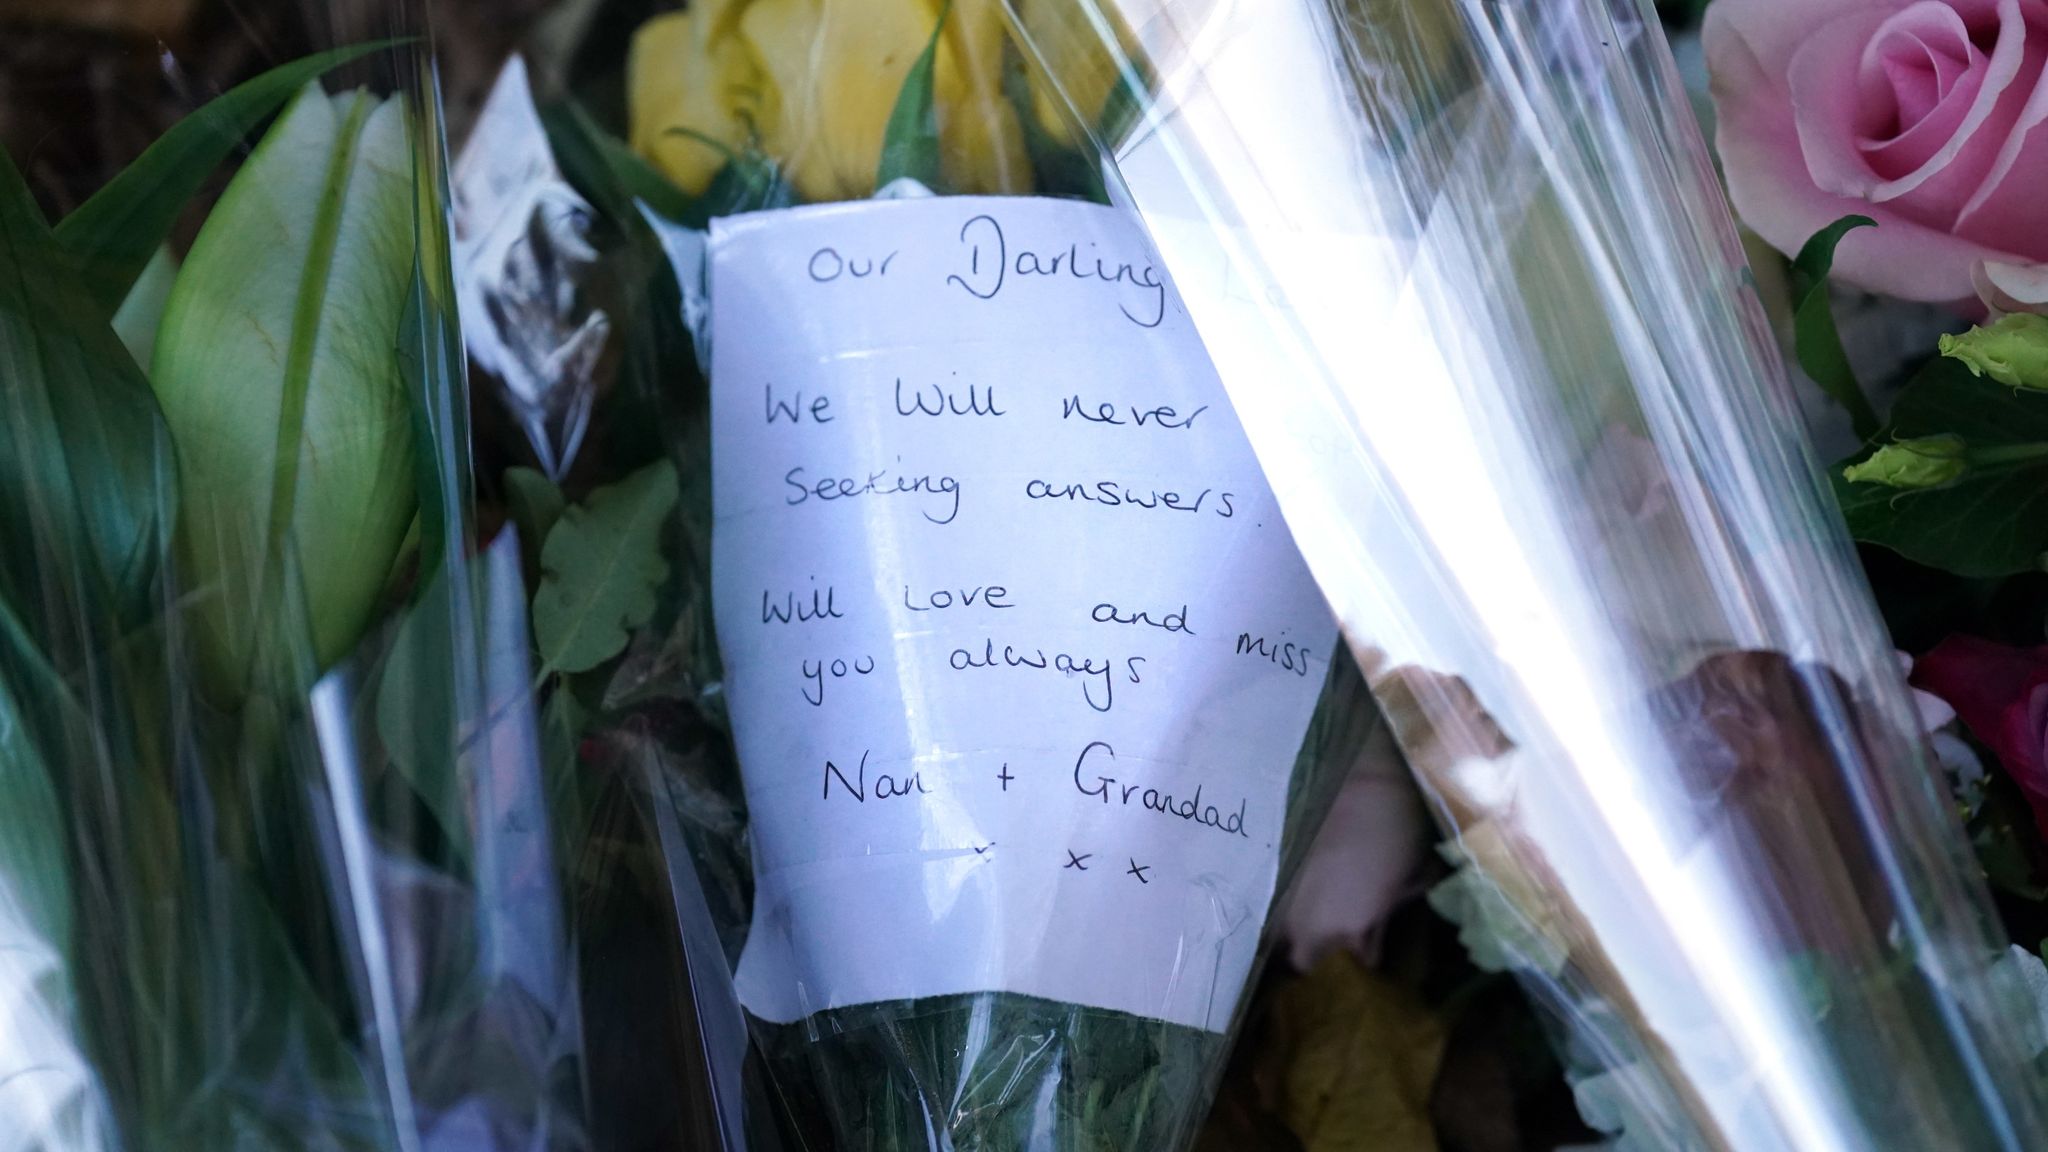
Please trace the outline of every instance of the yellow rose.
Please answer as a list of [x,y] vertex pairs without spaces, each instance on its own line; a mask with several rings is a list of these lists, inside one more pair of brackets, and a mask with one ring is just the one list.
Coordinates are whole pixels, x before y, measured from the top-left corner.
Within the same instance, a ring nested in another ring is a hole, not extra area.
[[[860,198],[872,194],[886,126],[908,72],[929,41],[943,5],[937,0],[702,0],[689,9],[655,18],[637,32],[629,66],[630,143],[686,192],[702,192],[726,161],[725,153],[753,146],[778,162],[802,200],[824,201]],[[1005,37],[1001,0],[955,0],[937,49],[934,89],[943,175],[954,192],[1011,193],[1029,191],[1031,176],[1020,124],[1002,89]]]

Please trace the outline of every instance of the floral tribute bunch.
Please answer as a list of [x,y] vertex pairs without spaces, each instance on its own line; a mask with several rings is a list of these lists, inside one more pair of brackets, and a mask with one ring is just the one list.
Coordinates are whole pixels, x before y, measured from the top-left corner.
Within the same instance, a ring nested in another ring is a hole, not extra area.
[[[659,923],[684,938],[692,971],[724,975],[738,962],[755,896],[742,777],[712,618],[711,386],[693,295],[663,238],[756,211],[926,193],[1112,200],[1106,146],[1143,137],[1152,84],[1133,29],[1081,17],[1147,10],[1145,5],[976,0],[694,0],[686,5],[596,4],[575,35],[530,53],[549,159],[567,193],[525,214],[488,321],[497,329],[477,436],[481,499],[524,540],[548,771],[566,821],[559,848],[586,894],[619,869],[694,878],[708,915]],[[1943,730],[1956,797],[2018,940],[2048,936],[2029,801],[2042,795],[2038,635],[2013,631],[2021,604],[2048,605],[2037,571],[2048,537],[2023,514],[2038,436],[2041,209],[2027,193],[2044,118],[2042,14],[2026,1],[1785,6],[1721,0],[1704,6],[1720,114],[1720,156],[1737,211],[1788,259],[1759,262],[1808,375],[1854,421],[1859,447],[1836,467],[1839,493],[1901,647],[1919,654],[1915,682],[1949,702],[1982,752]],[[1435,866],[1413,860],[1422,814],[1385,741],[1360,751],[1358,683],[1329,693],[1299,765],[1281,875],[1291,872],[1339,769],[1363,762],[1346,831],[1385,834],[1384,855],[1345,842],[1289,919],[1303,976],[1273,975],[1245,1011],[1251,1022],[1206,1137],[1216,1147],[1522,1147],[1607,1137],[1641,1148],[1683,1128],[1684,1093],[1659,1084],[1658,1051],[1626,1052],[1627,1002],[1548,1056],[1539,1018],[1499,974],[1513,969],[1613,983],[1596,938],[1537,868],[1504,887],[1525,847],[1512,819],[1475,823]],[[760,1059],[736,1074],[757,1094],[746,1114],[816,1147],[1179,1147],[1194,1140],[1228,1037],[1077,1005],[989,992],[823,1010],[792,1024],[744,1021]],[[1648,707],[1691,724],[1697,789],[1719,780],[1739,821],[1725,834],[1779,845],[1787,868],[1830,853],[1806,834],[1823,825],[1845,846],[1821,876],[1774,878],[1822,895],[1785,913],[1805,950],[1772,975],[1824,999],[1830,980],[1897,1008],[1914,1031],[1939,1014],[1902,971],[1836,971],[1818,910],[1867,893],[1849,796],[1772,771],[1794,756],[1748,732],[1759,723],[1823,764],[1830,730],[1784,700],[1843,689],[1775,652],[1704,661]],[[1356,2],[1342,7],[1341,42],[1383,51],[1351,62],[1390,157],[1425,190],[1473,158],[1445,145],[1471,126],[1476,4]],[[1564,380],[1622,375],[1604,353],[1568,339],[1600,285],[1552,245],[1568,224],[1563,208],[1540,197],[1509,243],[1517,277],[1571,270],[1573,289],[1531,301],[1537,351]],[[1955,311],[1954,331],[1919,350],[1908,387],[1889,400],[1830,292],[1847,283]],[[1615,421],[1598,439],[1589,491],[1618,505],[1660,466],[1646,436]],[[1820,1006],[1809,1023],[1847,1066],[1868,1036]],[[2011,1004],[2027,1007],[2033,957],[2017,953],[2000,971]],[[583,907],[606,940],[635,936],[623,907]],[[1474,749],[1425,749],[1423,775],[1468,770]],[[1424,704],[1458,685],[1388,678]],[[1881,954],[1885,933],[1863,923],[1855,946]],[[1714,775],[1741,752],[1740,788]],[[740,1016],[729,991],[717,991],[715,1012]],[[1386,1036],[1395,1055],[1362,1050]]]
[[[449,302],[438,119],[425,44],[393,12],[336,5],[330,31],[282,30],[271,45],[342,45],[291,60],[198,100],[105,182],[79,190],[81,172],[0,150],[0,1149],[57,1152],[276,1148],[366,1152],[438,1146],[581,1148],[580,1029],[543,818],[537,818],[527,675],[498,657],[524,648],[516,555],[474,548],[460,360]],[[215,57],[144,50],[149,87],[122,90],[136,105],[157,105],[156,87]]]
[[[2048,759],[2044,759],[2044,640],[2048,640],[2048,521],[2041,516],[2048,487],[2048,207],[2048,7],[2035,3],[1759,3],[1718,0],[1706,12],[1704,38],[1718,118],[1718,150],[1739,218],[1790,260],[1791,326],[1801,367],[1850,419],[1860,446],[1836,467],[1837,492],[1898,645],[1913,656],[1913,684],[1947,706],[1933,716],[1958,804],[2015,939],[2032,951],[2047,943]],[[1828,283],[1839,306],[1856,306],[1857,294],[1929,304],[1921,314],[1894,302],[1878,313],[1947,330],[1917,349],[1867,347],[1837,323]]]
[[[739,760],[713,622],[711,381],[701,331],[689,324],[697,285],[678,273],[663,239],[749,213],[894,195],[1026,196],[1108,204],[1097,142],[1132,123],[1142,83],[1071,6],[1051,0],[891,0],[885,3],[707,0],[645,18],[626,5],[601,6],[590,37],[530,53],[535,122],[545,131],[544,197],[509,210],[519,240],[501,250],[475,238],[489,271],[480,310],[496,351],[485,354],[477,444],[481,500],[520,526],[533,586],[534,651],[551,772],[564,781],[571,871],[586,879],[628,857],[691,874],[704,899],[703,931],[675,923],[697,971],[727,973],[739,962],[755,897],[742,775],[781,769]],[[790,1024],[748,1021],[759,1063],[742,1074],[754,1090],[747,1126],[759,1139],[775,1128],[809,1146],[882,1151],[957,1147],[1180,1148],[1194,1140],[1227,1050],[1228,1035],[1083,1005],[993,991],[835,1007]],[[1283,887],[1375,716],[1348,661],[1333,660],[1322,709],[1276,771],[1292,770],[1278,874]],[[631,834],[603,815],[628,804],[675,829]],[[459,197],[473,156],[467,151],[456,169]],[[478,140],[506,124],[487,111]],[[737,1017],[730,990],[709,997]],[[477,173],[494,152],[473,144]]]

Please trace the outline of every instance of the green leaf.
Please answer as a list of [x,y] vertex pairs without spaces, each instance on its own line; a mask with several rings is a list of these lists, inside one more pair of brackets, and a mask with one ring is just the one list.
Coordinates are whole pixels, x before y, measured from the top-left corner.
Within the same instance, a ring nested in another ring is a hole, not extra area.
[[663,461],[643,468],[617,484],[594,491],[585,504],[568,508],[548,537],[542,556],[543,580],[533,604],[535,639],[548,671],[576,674],[597,667],[626,648],[630,630],[646,624],[657,606],[657,590],[670,574],[661,549],[663,529],[680,496],[675,466]]
[[614,224],[630,230],[638,226],[637,200],[665,219],[701,231],[714,217],[787,206],[792,201],[791,190],[772,161],[758,152],[727,152],[729,160],[699,197],[686,195],[616,137],[602,129],[575,101],[563,101],[543,109],[540,114],[553,151],[568,181]]
[[[1969,577],[2001,576],[2038,568],[2048,550],[2048,394],[2018,391],[1972,375],[1966,365],[1941,357],[1928,363],[1899,396],[1882,442],[1909,441],[1927,437],[1955,436],[1967,444],[1970,466],[1961,477],[1943,487],[1909,492],[1881,484],[1851,482],[1837,468],[1834,487],[1854,538],[1890,549],[1917,563]],[[1853,469],[1883,447],[1878,443],[1843,464]]]
[[401,620],[379,674],[375,699],[377,733],[387,756],[434,818],[459,859],[472,858],[471,821],[464,786],[458,730],[465,703],[452,676],[473,656],[476,634],[457,614],[471,609],[473,600],[451,596],[451,572],[442,565]]
[[[1056,137],[1045,125],[1035,109],[1032,78],[1025,68],[1004,69],[1002,81],[1005,96],[1015,110],[1034,172],[1034,185],[1042,195],[1071,196],[1106,205],[1110,203],[1101,166],[1087,140],[1080,147]],[[1115,106],[1128,86],[1120,82],[1108,101]],[[1119,137],[1104,135],[1101,139],[1114,140]]]
[[566,683],[560,685],[551,693],[539,719],[543,782],[547,800],[546,807],[553,830],[557,867],[566,875],[576,874],[588,829],[589,817],[585,800],[580,746],[591,717]]
[[631,203],[638,198],[665,218],[682,220],[691,212],[691,199],[621,141],[604,130],[574,100],[562,100],[538,111],[556,159],[570,183],[607,217],[615,221],[636,219]]
[[2011,1035],[2020,1043],[2028,1057],[2037,1059],[2048,1052],[2048,968],[2039,956],[2014,945],[1989,966],[1987,985],[1996,1007],[1991,1018],[2006,1022]]
[[[220,703],[237,703],[258,677],[301,676],[316,669],[255,668],[293,650],[324,669],[353,647],[381,599],[393,560],[416,513],[413,412],[397,356],[414,261],[413,164],[405,102],[356,92],[330,97],[310,83],[268,132],[216,205],[179,275],[159,331],[151,377],[179,452],[184,509],[179,539],[185,574],[201,593],[193,628],[207,682]],[[304,622],[287,613],[294,599],[303,602]]]
[[1795,299],[1795,349],[1800,366],[1824,392],[1849,412],[1856,435],[1867,440],[1877,431],[1880,421],[1863,392],[1844,352],[1830,306],[1827,284],[1837,246],[1852,229],[1877,226],[1874,219],[1851,214],[1824,228],[1807,242],[1791,267],[1792,288]]
[[696,228],[707,228],[712,218],[786,207],[794,202],[793,190],[774,163],[758,152],[737,153],[715,176],[702,195],[695,200],[688,215],[676,218],[677,222]]
[[153,358],[157,331],[178,271],[178,262],[167,247],[159,247],[112,318],[114,329],[137,363],[146,371]]
[[1667,1102],[1657,1078],[1641,1064],[1631,1063],[1588,1075],[1572,1077],[1571,1086],[1578,1111],[1587,1125],[1611,1139],[1602,1152],[1663,1152],[1671,1146],[1661,1138],[1673,1120],[1657,1106]]
[[878,190],[898,179],[909,177],[936,191],[942,187],[941,149],[935,104],[935,58],[951,8],[951,0],[946,0],[928,43],[907,74],[884,130],[883,144],[875,183]]
[[[70,943],[71,900],[64,837],[66,823],[52,779],[32,733],[31,720],[18,705],[10,685],[0,681],[0,956],[8,955],[7,935],[32,934],[61,955]],[[0,983],[4,983],[7,964],[0,961]],[[5,1070],[0,1068],[0,1084],[5,1084]],[[0,990],[0,1004],[6,1003],[6,993]]]
[[142,372],[68,268],[67,260],[11,159],[0,149],[0,596],[8,596],[31,628],[46,629],[68,612],[110,608],[133,620],[143,611],[173,516],[172,452],[161,415]]
[[169,234],[179,214],[228,154],[302,87],[332,69],[399,42],[385,41],[336,49],[280,66],[241,84],[180,120],[112,181],[63,220],[56,229],[57,237],[71,254],[101,315],[112,315]]
[[1554,977],[1561,972],[1568,957],[1567,949],[1540,925],[1531,921],[1491,879],[1467,863],[1427,892],[1427,902],[1436,913],[1459,927],[1459,938],[1475,966],[1489,972],[1532,970]]
[[558,486],[542,473],[528,467],[516,466],[507,469],[503,476],[509,513],[520,534],[520,541],[529,572],[537,573],[540,568],[540,557],[546,541],[564,510],[565,499]]

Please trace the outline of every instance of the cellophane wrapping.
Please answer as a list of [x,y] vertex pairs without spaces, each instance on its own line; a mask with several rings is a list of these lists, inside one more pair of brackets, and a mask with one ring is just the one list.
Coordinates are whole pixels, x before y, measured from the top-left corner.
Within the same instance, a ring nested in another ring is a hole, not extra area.
[[[574,796],[570,854],[583,932],[657,952],[664,936],[681,948],[692,1012],[679,1026],[650,1013],[644,1031],[695,1052],[711,1080],[706,1145],[865,1149],[1186,1147],[1194,1140],[1263,953],[1262,932],[1336,787],[1381,720],[1281,517],[1182,303],[1129,210],[1116,206],[1097,136],[1140,123],[1150,81],[1125,84],[1077,11],[918,3],[564,6],[501,77],[456,162],[458,268],[477,384],[479,493],[530,540],[540,712]],[[1066,280],[949,282],[996,275],[1029,235]],[[661,915],[602,898],[608,868],[643,874]],[[617,599],[584,600],[598,558],[621,567]],[[629,1118],[618,1122],[663,1148],[674,1130]],[[605,619],[601,640],[575,626],[587,603]],[[1074,59],[1049,65],[1037,55],[1049,36]],[[1093,91],[1079,112],[1063,84]]]
[[467,393],[455,320],[443,130],[423,12],[405,3],[20,5],[7,15],[6,152],[0,159],[0,1148],[8,1151],[578,1149],[588,1145],[581,1011],[531,702],[524,575],[514,533],[479,547],[471,497]]
[[1150,94],[1140,121],[1102,140],[1118,198],[1143,216],[1197,323],[1300,543],[1464,868],[1440,905],[1555,1009],[1584,1112],[1634,1147],[1729,1149],[2030,1148],[2045,1138],[2032,1061],[2042,1042],[1983,888],[1821,471],[1816,467],[1714,172],[1650,5],[1621,0],[1093,1],[1070,6],[1084,25],[1136,36],[1115,67]]

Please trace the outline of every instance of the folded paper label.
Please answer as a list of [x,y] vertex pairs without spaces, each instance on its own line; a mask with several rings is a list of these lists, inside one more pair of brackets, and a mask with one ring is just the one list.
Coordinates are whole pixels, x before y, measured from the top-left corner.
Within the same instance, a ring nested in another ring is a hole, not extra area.
[[714,608],[752,824],[757,899],[737,982],[748,1009],[776,1022],[861,1003],[987,991],[1022,993],[1221,1031],[1235,1009],[1273,893],[1291,775],[1337,637],[1197,334],[1132,216],[1103,206],[1039,199],[934,198],[809,207],[717,220],[708,239],[713,436]]

